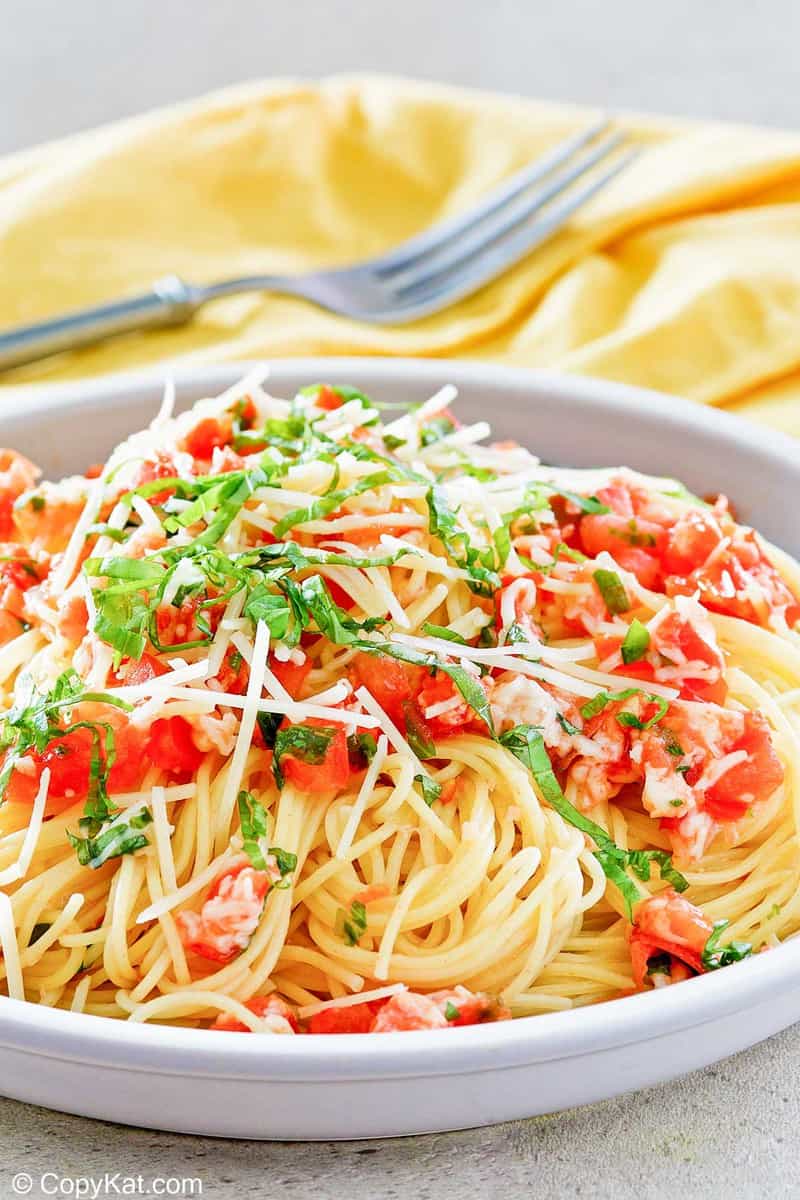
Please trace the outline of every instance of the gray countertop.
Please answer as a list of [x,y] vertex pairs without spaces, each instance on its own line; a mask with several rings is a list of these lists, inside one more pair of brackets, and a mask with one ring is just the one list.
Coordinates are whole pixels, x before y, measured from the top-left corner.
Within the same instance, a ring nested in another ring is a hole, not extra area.
[[[318,75],[343,70],[380,70],[577,102],[798,126],[797,55],[800,7],[792,0],[754,6],[747,0],[673,0],[667,5],[643,5],[636,0],[565,0],[546,5],[514,0],[371,0],[338,0],[334,7],[315,0],[242,0],[226,6],[207,0],[170,0],[169,5],[109,4],[104,0],[3,0],[4,27],[14,34],[0,39],[0,153],[245,78],[274,74]],[[740,1197],[800,1196],[800,1164],[794,1148],[800,1120],[799,1027],[716,1066],[669,1085],[562,1115],[475,1131],[403,1140],[307,1146],[226,1142],[118,1128],[0,1100],[0,1197],[15,1195],[11,1181],[18,1171],[31,1174],[31,1194],[77,1194],[48,1171],[67,1179],[143,1176],[145,1188],[158,1178],[198,1177],[205,1197],[374,1198],[557,1197]]]
[[0,1196],[14,1196],[12,1180],[17,1172],[27,1172],[35,1183],[29,1195],[54,1194],[55,1178],[102,1180],[105,1173],[144,1178],[145,1186],[171,1178],[200,1179],[204,1199],[278,1197],[282,1200],[467,1200],[475,1195],[487,1200],[557,1200],[569,1196],[614,1200],[678,1197],[683,1200],[736,1197],[740,1200],[800,1196],[800,1160],[796,1153],[796,1132],[800,1123],[800,1088],[797,1081],[800,1028],[795,1028],[727,1061],[667,1085],[563,1114],[477,1130],[404,1139],[314,1144],[233,1142],[114,1127],[6,1101],[0,1109]]

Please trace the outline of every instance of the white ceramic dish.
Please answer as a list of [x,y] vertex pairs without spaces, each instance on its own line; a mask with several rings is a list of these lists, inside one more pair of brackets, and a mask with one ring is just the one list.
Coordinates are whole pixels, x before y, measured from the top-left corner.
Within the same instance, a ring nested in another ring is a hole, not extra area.
[[[149,1127],[222,1136],[283,1139],[360,1138],[461,1128],[549,1112],[669,1079],[749,1046],[800,1019],[800,944],[800,938],[768,954],[676,987],[575,1011],[450,1031],[296,1039],[238,1036],[175,1028],[131,1025],[0,998],[0,1089],[6,1095],[65,1111]],[[498,435],[517,437],[548,461],[577,465],[625,463],[644,471],[676,475],[701,492],[730,491],[742,516],[791,553],[800,554],[794,499],[800,491],[800,457],[796,442],[680,400],[610,384],[475,364],[331,359],[279,362],[269,385],[280,395],[316,379],[356,383],[381,400],[423,400],[445,381],[460,386],[459,415],[490,418]],[[28,453],[52,475],[83,469],[155,412],[163,380],[154,374],[15,394],[0,416],[0,442]],[[181,405],[225,387],[244,372],[230,365],[176,375]]]

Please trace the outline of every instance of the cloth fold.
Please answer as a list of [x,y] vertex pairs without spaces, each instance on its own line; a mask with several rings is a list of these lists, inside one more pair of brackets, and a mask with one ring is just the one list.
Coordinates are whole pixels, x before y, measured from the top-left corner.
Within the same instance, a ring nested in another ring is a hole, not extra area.
[[[0,162],[0,328],[133,293],[171,272],[198,283],[253,272],[293,272],[350,262],[379,253],[443,217],[475,204],[490,187],[597,115],[587,110],[388,78],[338,77],[314,86],[290,81],[250,84],[24,152]],[[452,308],[409,326],[386,328],[358,324],[288,296],[257,294],[217,301],[184,328],[128,337],[3,375],[3,385],[77,378],[164,362],[192,363],[292,355],[345,354],[473,357],[601,376],[725,406],[800,435],[800,135],[762,129],[625,116],[619,122],[643,151],[631,166],[577,215],[566,229],[497,282]]]

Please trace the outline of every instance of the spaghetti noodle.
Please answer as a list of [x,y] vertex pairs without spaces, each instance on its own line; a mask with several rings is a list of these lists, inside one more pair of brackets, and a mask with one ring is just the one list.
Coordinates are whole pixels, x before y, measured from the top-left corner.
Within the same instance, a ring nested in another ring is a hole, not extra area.
[[40,484],[35,466],[10,450],[0,459],[0,673],[3,755],[0,771],[0,978],[8,996],[102,1016],[265,1032],[358,1032],[434,1028],[568,1009],[726,966],[799,930],[800,567],[737,521],[724,497],[705,504],[674,482],[620,470],[574,471],[545,467],[517,444],[486,444],[487,425],[461,426],[449,409],[453,388],[389,419],[358,389],[313,384],[290,401],[274,398],[255,377],[175,418],[169,407],[87,476]]

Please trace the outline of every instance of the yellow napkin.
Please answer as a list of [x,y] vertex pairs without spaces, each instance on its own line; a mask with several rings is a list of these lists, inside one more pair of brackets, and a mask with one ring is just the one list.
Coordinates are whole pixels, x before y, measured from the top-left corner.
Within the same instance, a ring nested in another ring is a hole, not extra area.
[[[174,272],[196,282],[252,272],[292,272],[345,263],[378,253],[443,217],[472,205],[494,184],[593,117],[587,111],[388,78],[335,78],[316,86],[287,81],[243,86],[7,158],[0,165],[0,328],[141,290],[157,277]],[[645,152],[559,235],[496,283],[458,306],[408,327],[384,328],[357,324],[286,296],[258,294],[216,302],[185,328],[129,338],[7,374],[3,384],[74,378],[169,361],[187,363],[304,354],[347,354],[473,357],[603,376],[727,406],[800,434],[800,136],[752,128],[629,117],[621,121]]]

